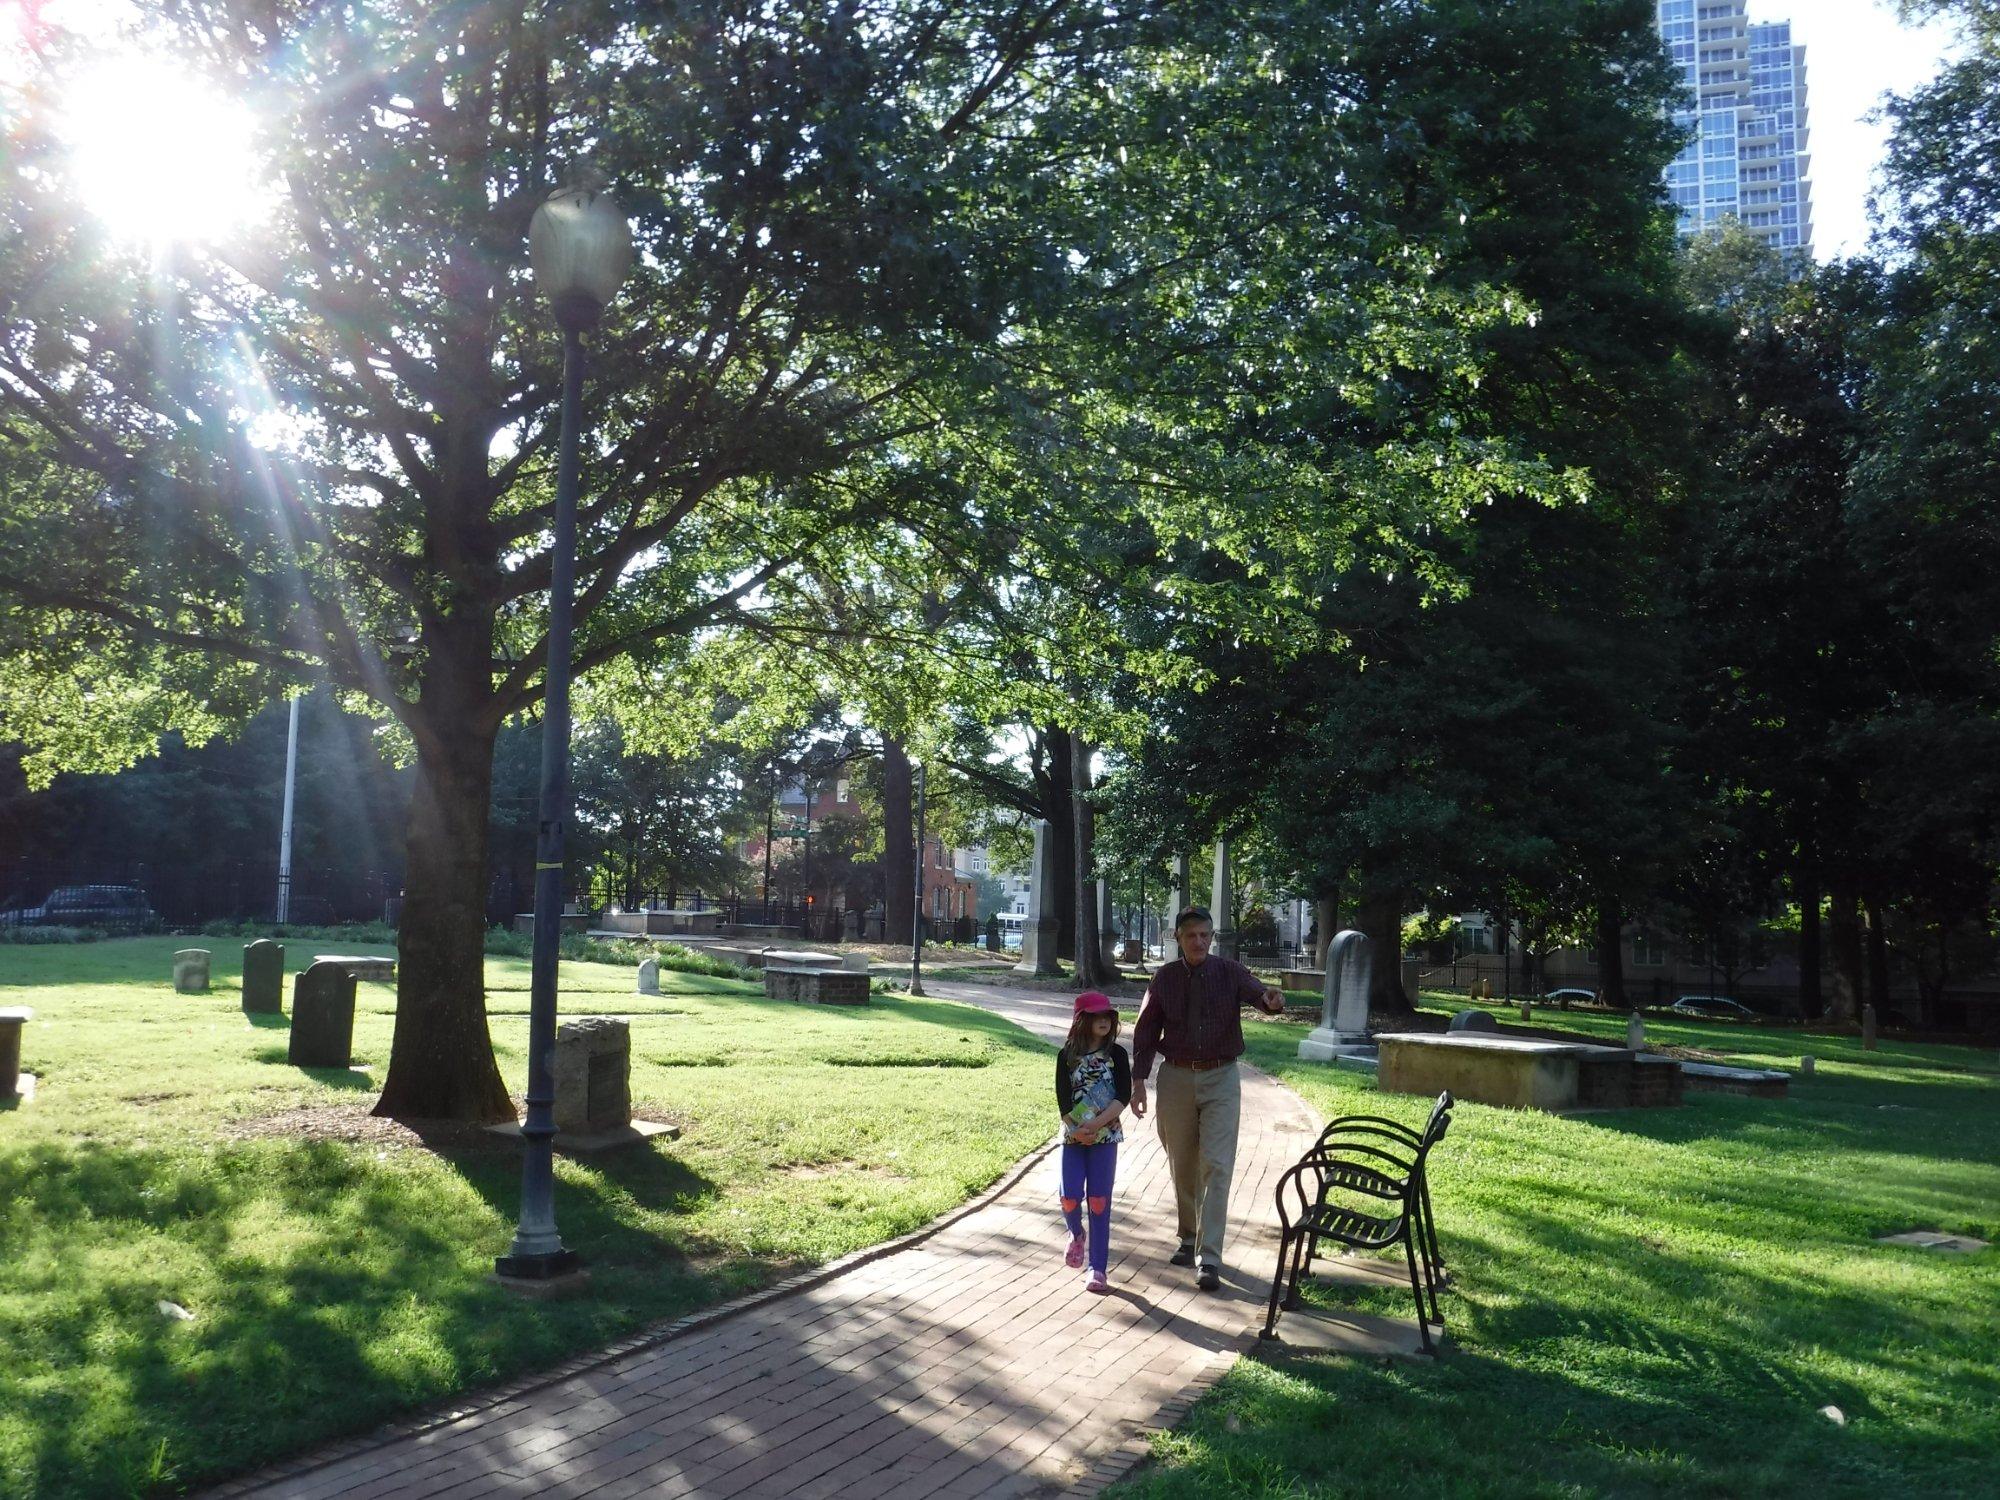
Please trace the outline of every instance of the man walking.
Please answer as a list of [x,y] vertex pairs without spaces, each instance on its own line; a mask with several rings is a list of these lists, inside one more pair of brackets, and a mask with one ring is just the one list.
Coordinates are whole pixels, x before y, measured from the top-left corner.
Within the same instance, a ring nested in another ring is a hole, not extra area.
[[1171,1263],[1197,1266],[1197,1284],[1206,1291],[1218,1287],[1240,1112],[1240,1079],[1237,1061],[1245,1049],[1239,1010],[1250,1003],[1270,1014],[1283,1014],[1283,993],[1260,983],[1240,962],[1211,952],[1215,933],[1209,911],[1191,905],[1176,916],[1175,931],[1180,957],[1156,971],[1144,997],[1134,1031],[1132,1111],[1142,1118],[1148,1111],[1147,1081],[1157,1054],[1161,1058],[1158,1131],[1168,1156],[1177,1202],[1179,1244]]

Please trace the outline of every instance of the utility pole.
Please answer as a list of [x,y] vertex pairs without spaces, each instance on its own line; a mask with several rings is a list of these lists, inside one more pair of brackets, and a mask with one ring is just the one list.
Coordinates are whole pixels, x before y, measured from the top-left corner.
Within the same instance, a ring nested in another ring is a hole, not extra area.
[[283,797],[276,903],[276,923],[283,924],[289,921],[296,771],[301,697],[295,696],[290,700],[286,766]]
[[921,963],[924,927],[924,856],[927,839],[926,826],[926,767],[920,763],[916,768],[916,848],[913,911],[910,994],[917,996],[925,995],[921,979]]

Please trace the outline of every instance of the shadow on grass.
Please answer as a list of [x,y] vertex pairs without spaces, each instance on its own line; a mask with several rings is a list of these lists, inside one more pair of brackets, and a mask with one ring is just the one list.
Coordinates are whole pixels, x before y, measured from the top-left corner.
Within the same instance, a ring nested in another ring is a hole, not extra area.
[[[711,1200],[717,1187],[671,1154],[641,1147],[592,1159],[590,1172],[565,1173],[560,1189],[564,1237],[594,1271],[587,1294],[557,1303],[524,1302],[485,1281],[519,1211],[517,1151],[384,1170],[366,1154],[329,1142],[255,1143],[199,1156],[86,1144],[36,1146],[0,1159],[13,1205],[0,1225],[0,1326],[13,1353],[0,1378],[0,1404],[26,1422],[5,1446],[0,1492],[107,1496],[178,1487],[255,1465],[343,1433],[366,1429],[423,1400],[537,1369],[634,1329],[774,1280],[786,1268],[749,1258],[714,1264],[710,1247],[677,1237],[671,1216]],[[195,1320],[181,1323],[158,1312],[161,1299],[187,1305]],[[73,1275],[74,1260],[89,1260],[88,1277]]]
[[291,1018],[283,1013],[246,1013],[244,1019],[253,1027],[262,1030],[290,1030]]

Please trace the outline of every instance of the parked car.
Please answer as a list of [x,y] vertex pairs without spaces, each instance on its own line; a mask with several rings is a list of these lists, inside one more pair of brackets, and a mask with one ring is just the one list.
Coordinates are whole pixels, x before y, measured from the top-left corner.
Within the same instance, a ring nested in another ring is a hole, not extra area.
[[1555,1003],[1565,1010],[1572,1004],[1597,1004],[1598,997],[1595,991],[1587,988],[1567,987],[1546,992],[1541,998],[1543,1003]]
[[1708,995],[1681,995],[1668,1009],[1677,1014],[1743,1021],[1759,1019],[1759,1013],[1733,999]]
[[115,885],[82,885],[56,888],[40,905],[0,913],[0,923],[13,926],[54,926],[136,931],[153,926],[158,920],[143,892],[138,887]]

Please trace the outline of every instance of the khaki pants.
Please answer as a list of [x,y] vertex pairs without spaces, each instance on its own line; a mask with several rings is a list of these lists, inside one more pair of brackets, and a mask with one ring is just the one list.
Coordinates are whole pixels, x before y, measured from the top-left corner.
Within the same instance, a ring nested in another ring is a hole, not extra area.
[[1157,1129],[1169,1161],[1176,1194],[1179,1238],[1183,1246],[1194,1245],[1200,1265],[1221,1265],[1240,1114],[1240,1074],[1236,1063],[1196,1071],[1161,1061],[1157,1085]]

